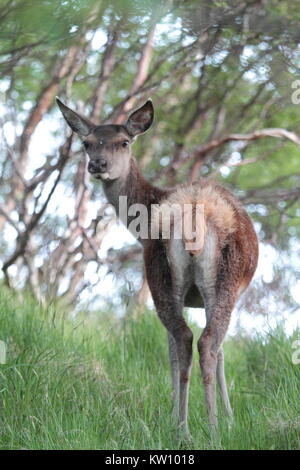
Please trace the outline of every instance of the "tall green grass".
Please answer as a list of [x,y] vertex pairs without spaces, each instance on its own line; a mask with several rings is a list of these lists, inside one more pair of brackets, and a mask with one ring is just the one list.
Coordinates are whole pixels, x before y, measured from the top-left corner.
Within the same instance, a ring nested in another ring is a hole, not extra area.
[[[59,308],[42,308],[28,296],[20,302],[11,292],[0,289],[0,339],[7,343],[7,363],[0,366],[0,449],[178,449],[175,430],[171,421],[171,385],[167,351],[166,332],[154,313],[147,311],[137,319],[116,320],[100,313],[98,318],[69,320]],[[300,332],[287,339],[282,329],[278,328],[264,337],[230,339],[225,344],[227,372],[230,395],[235,414],[235,423],[230,431],[219,403],[220,438],[219,449],[300,449],[300,366],[292,363],[292,342],[300,337]],[[190,396],[190,428],[193,438],[191,449],[211,449],[198,362],[198,355],[195,347]],[[196,338],[201,332],[193,325]]]

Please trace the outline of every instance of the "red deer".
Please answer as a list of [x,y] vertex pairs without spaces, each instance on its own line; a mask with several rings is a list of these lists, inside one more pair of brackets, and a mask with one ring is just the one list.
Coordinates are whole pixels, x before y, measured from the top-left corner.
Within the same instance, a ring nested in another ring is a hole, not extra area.
[[[206,325],[197,344],[200,357],[200,365],[205,392],[210,429],[213,435],[217,427],[216,390],[216,379],[219,383],[222,400],[227,413],[231,418],[232,412],[228,396],[224,371],[224,356],[222,344],[228,328],[232,311],[237,300],[249,284],[255,272],[258,256],[258,241],[251,220],[243,207],[233,194],[218,184],[203,181],[170,189],[162,189],[152,185],[144,179],[131,152],[131,146],[136,136],[145,132],[152,124],[154,113],[152,102],[148,100],[143,106],[132,113],[124,125],[97,125],[73,111],[57,99],[61,112],[72,130],[80,136],[89,158],[88,171],[94,178],[102,180],[105,194],[109,203],[113,204],[118,215],[120,196],[126,197],[128,206],[141,203],[150,213],[152,208],[175,204],[182,207],[186,204],[191,205],[193,210],[199,205],[203,216],[199,221],[192,216],[193,233],[199,236],[200,243],[197,249],[188,248],[187,237],[176,238],[172,230],[169,239],[161,237],[138,237],[143,246],[146,276],[159,317],[168,332],[169,348],[173,390],[173,412],[181,436],[188,437],[188,395],[192,357],[192,347],[193,335],[183,316],[183,306],[205,307]],[[155,223],[153,217],[145,220],[150,234],[156,223],[160,232],[162,219]],[[127,227],[133,217],[128,217]]]

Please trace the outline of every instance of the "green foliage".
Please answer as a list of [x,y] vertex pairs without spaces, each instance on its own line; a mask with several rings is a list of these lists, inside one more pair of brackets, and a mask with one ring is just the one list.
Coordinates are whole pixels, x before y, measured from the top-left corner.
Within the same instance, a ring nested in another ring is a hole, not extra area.
[[[13,295],[2,288],[0,302],[0,325],[1,339],[7,343],[7,363],[0,366],[1,431],[0,444],[1,449],[178,449],[170,414],[171,404],[171,385],[167,351],[166,332],[155,315],[149,310],[137,319],[120,320],[101,314],[94,318],[78,318],[71,320],[53,307],[42,308],[28,296],[19,301]],[[300,427],[299,391],[300,366],[292,364],[293,342],[299,336],[287,337],[280,327],[263,337],[229,339],[225,344],[228,383],[236,422],[230,432],[220,407],[221,449],[299,449]],[[193,440],[191,445],[194,450],[210,448],[203,395],[200,382],[197,354],[195,345],[190,400],[190,424]],[[199,328],[193,326],[195,340],[200,334]]]
[[[151,96],[155,107],[155,120],[151,129],[137,140],[133,149],[144,175],[159,186],[172,185],[204,177],[215,177],[240,197],[257,223],[260,240],[273,243],[279,251],[287,253],[300,238],[299,205],[299,146],[284,138],[265,137],[254,140],[229,141],[200,156],[199,163],[193,158],[185,160],[195,149],[235,133],[248,134],[267,128],[280,128],[299,135],[299,104],[292,103],[293,85],[299,74],[299,31],[300,9],[289,1],[252,2],[199,0],[169,2],[165,0],[119,0],[112,2],[105,0],[15,0],[11,2],[3,0],[0,6],[0,90],[5,105],[0,110],[3,136],[10,135],[10,142],[1,142],[0,162],[1,202],[8,212],[14,211],[11,222],[23,233],[25,220],[30,220],[30,211],[46,198],[50,180],[68,132],[55,104],[56,93],[66,103],[90,117],[99,96],[96,121],[106,123],[125,118],[122,106],[136,107]],[[51,225],[60,231],[61,247],[80,241],[70,233],[75,230],[71,213],[58,216],[50,203],[29,238],[30,253],[19,272],[24,276],[38,264],[40,269],[32,285],[47,271],[54,253]],[[75,136],[58,187],[54,192],[51,202],[61,196],[70,209],[78,203],[100,208],[99,193],[91,184],[87,186],[88,197],[76,200],[83,184],[78,171],[83,155]],[[17,246],[13,236],[9,248],[6,240],[0,242],[0,253],[5,261]],[[84,207],[79,225],[91,228],[92,221],[88,210]],[[46,176],[34,192],[24,189],[44,171]],[[76,247],[67,246],[63,251],[70,254],[68,267],[78,253]],[[81,245],[83,263],[90,259],[86,242]],[[144,74],[144,81],[133,91],[137,77]],[[25,177],[24,188],[16,170],[22,164],[20,172]],[[57,291],[57,272],[51,278]],[[12,129],[16,129],[16,140],[11,142]],[[71,229],[63,241],[63,234],[66,227]],[[45,256],[45,247],[49,249],[49,256]],[[78,293],[84,287],[78,283]],[[47,289],[47,279],[42,285]],[[35,139],[41,142],[37,148]]]

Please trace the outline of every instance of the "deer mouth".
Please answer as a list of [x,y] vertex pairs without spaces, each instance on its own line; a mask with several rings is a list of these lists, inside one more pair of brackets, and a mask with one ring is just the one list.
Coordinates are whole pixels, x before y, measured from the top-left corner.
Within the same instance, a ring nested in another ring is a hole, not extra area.
[[102,180],[108,180],[109,178],[109,173],[107,172],[100,172],[102,173],[97,173],[91,174],[91,176],[93,179]]

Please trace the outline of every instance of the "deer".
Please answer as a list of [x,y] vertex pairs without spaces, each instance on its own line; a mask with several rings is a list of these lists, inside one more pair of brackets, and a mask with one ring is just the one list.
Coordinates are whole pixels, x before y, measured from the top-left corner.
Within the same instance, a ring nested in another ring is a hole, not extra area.
[[[218,382],[223,406],[230,422],[233,417],[225,377],[223,344],[229,325],[234,306],[253,278],[258,263],[258,240],[251,219],[239,200],[227,189],[216,182],[202,179],[192,184],[177,185],[173,188],[162,188],[152,185],[144,178],[132,153],[132,145],[135,139],[149,129],[154,119],[154,109],[152,100],[148,100],[139,108],[131,113],[124,124],[113,124],[97,125],[68,107],[57,97],[57,103],[67,124],[81,139],[89,160],[87,169],[93,179],[101,181],[106,198],[120,214],[120,197],[127,197],[128,205],[141,204],[147,208],[177,205],[182,208],[186,203],[192,207],[192,222],[193,230],[190,237],[175,237],[171,229],[170,238],[156,237],[137,237],[143,248],[143,254],[146,277],[157,313],[167,332],[172,385],[173,416],[179,435],[184,439],[191,439],[188,424],[188,401],[192,359],[193,334],[183,315],[184,307],[205,308],[206,324],[197,343],[210,432],[213,437],[218,432],[217,421],[216,386]],[[163,215],[158,221],[152,217],[145,221],[150,232],[155,227],[160,232]],[[194,208],[199,205],[202,209],[202,216],[196,220]],[[193,242],[197,233],[201,236],[196,250]],[[126,222],[128,228],[133,216],[129,216]]]

